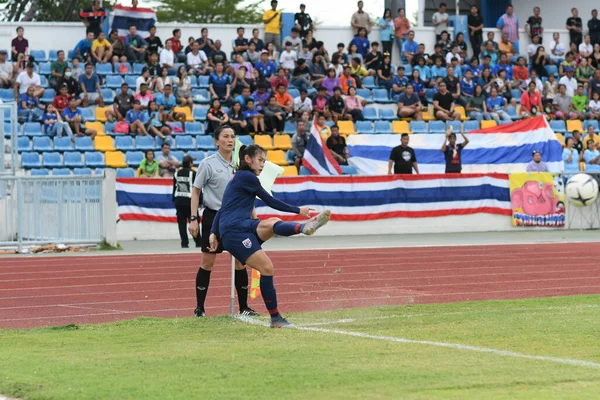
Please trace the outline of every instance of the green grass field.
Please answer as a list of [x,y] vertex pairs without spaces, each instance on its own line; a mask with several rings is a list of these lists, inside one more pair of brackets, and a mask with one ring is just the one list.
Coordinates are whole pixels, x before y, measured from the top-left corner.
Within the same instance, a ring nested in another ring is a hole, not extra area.
[[[167,319],[145,318],[110,324],[0,332],[0,393],[24,399],[234,399],[248,398],[339,399],[577,399],[600,398],[600,296],[575,296],[559,298],[371,308],[289,315],[289,320],[301,326],[311,325],[327,332],[292,329],[276,330],[223,317],[203,319]],[[593,362],[598,366],[569,365],[548,360],[537,360],[423,344],[394,342],[389,337],[450,343],[504,350],[535,356],[556,357]],[[332,329],[384,337],[378,339],[342,335]],[[328,324],[341,319],[346,321]]]

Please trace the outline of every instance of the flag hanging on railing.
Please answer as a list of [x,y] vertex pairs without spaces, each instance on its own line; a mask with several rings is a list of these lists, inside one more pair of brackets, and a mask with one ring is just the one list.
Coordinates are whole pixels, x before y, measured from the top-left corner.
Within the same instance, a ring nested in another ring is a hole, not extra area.
[[113,6],[111,29],[117,29],[120,37],[124,37],[128,35],[130,26],[136,26],[138,34],[144,39],[149,36],[149,28],[157,23],[157,19],[156,12],[150,8],[129,7],[118,5]]
[[308,169],[314,175],[341,175],[342,171],[337,161],[335,160],[330,151],[323,142],[320,132],[316,125],[316,117],[313,121],[311,129],[308,138],[303,158],[302,165]]

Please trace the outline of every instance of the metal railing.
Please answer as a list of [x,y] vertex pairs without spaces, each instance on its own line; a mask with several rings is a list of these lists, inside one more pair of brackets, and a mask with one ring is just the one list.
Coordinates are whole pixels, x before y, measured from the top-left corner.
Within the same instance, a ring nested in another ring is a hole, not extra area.
[[[18,161],[17,153],[18,149],[18,143],[17,139],[19,126],[17,120],[17,102],[8,103],[0,104],[0,175],[15,175]],[[5,154],[7,148],[10,148],[10,168],[6,169],[6,159]],[[9,117],[9,121],[4,122],[7,113]]]
[[50,243],[81,244],[102,242],[104,233],[103,186],[104,176],[17,177],[13,176],[0,176],[0,246],[16,246],[20,249],[24,246]]

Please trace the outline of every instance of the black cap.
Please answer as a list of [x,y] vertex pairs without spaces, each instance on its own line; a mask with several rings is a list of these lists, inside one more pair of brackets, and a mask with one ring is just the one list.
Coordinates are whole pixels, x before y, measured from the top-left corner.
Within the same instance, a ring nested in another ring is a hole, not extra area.
[[306,7],[305,4],[300,4],[299,8],[300,7],[301,8],[305,8]]
[[541,152],[537,150],[535,150],[532,152],[532,156],[537,154],[541,154]]

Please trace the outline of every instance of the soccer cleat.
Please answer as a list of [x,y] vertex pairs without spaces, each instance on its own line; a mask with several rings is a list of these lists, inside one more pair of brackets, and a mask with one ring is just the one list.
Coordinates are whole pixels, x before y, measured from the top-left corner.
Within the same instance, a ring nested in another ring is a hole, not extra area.
[[286,319],[281,316],[271,320],[270,327],[273,328],[294,328],[295,326],[286,320]]
[[243,316],[259,316],[260,314],[252,309],[248,307],[238,313]]
[[312,235],[320,228],[326,224],[329,220],[331,216],[331,210],[325,210],[314,218],[309,221],[310,222],[305,223],[303,228],[302,233],[306,235]]
[[199,318],[203,318],[206,317],[205,311],[203,307],[199,307],[194,310],[194,315]]

